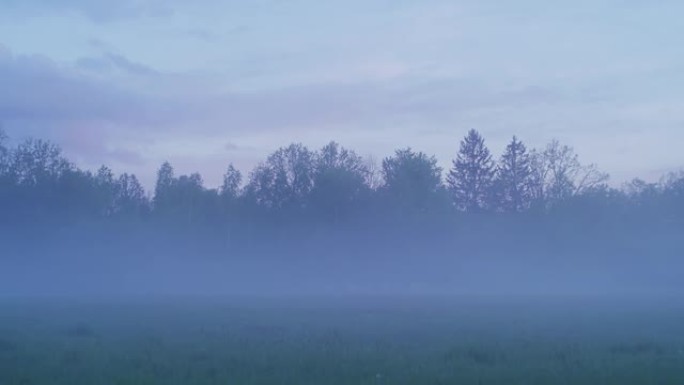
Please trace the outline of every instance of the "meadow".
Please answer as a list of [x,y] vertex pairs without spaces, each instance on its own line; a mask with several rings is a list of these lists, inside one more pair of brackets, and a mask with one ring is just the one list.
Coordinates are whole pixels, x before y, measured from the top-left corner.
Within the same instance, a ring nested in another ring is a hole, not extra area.
[[25,300],[4,300],[0,302],[0,385],[98,385],[286,384],[301,385],[352,384],[474,384],[482,385],[585,384],[625,385],[634,384],[684,384],[684,303],[672,300],[586,299],[569,298],[543,299],[384,298],[196,299]]

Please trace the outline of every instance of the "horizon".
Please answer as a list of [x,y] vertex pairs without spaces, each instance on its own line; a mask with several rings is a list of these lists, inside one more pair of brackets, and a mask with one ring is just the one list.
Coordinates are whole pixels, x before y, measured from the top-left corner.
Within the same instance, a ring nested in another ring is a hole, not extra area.
[[[202,170],[177,168],[175,164],[169,160],[173,157],[163,158],[162,163],[142,174],[147,176],[142,178],[134,172],[124,169],[118,170],[105,163],[96,166],[84,167],[73,160],[58,143],[48,141],[59,146],[66,158],[78,169],[96,174],[100,167],[106,167],[117,174],[129,174],[137,176],[148,195],[154,196],[154,188],[158,176],[157,174],[162,164],[169,162],[177,175],[189,175],[197,173],[201,175],[204,187],[208,189],[220,189],[226,169],[236,164],[227,159],[222,172],[210,176],[209,181]],[[608,179],[604,182],[609,188],[622,189],[629,183],[636,180],[640,180],[649,183],[665,183],[669,177],[675,177],[684,173],[684,168],[674,168],[670,170],[664,170],[660,175],[654,175],[650,178],[646,177],[636,176],[622,180],[617,180],[608,172]],[[250,174],[272,154],[278,150],[286,147],[291,144],[303,144],[293,142],[276,147],[270,152],[264,155],[263,159],[259,160],[249,168],[234,167],[244,176],[241,184],[244,188],[249,181]],[[416,152],[421,152],[429,156],[433,155],[409,145],[395,150],[385,156],[377,156],[373,154],[360,155],[366,163],[374,162],[377,167],[381,166],[382,161],[395,155],[396,151],[408,148]],[[441,176],[442,183],[446,183],[446,177],[453,166],[453,159],[444,160],[437,157],[437,166],[442,168]],[[25,136],[21,139],[8,137],[7,141],[10,146],[15,146],[28,139],[46,140],[40,137],[30,136]],[[494,162],[498,163],[504,151],[497,151],[488,146]],[[355,152],[354,148],[347,148],[344,144],[334,140],[330,140],[317,148],[308,148],[315,153],[325,145],[333,142]],[[605,172],[598,164],[586,163],[580,156],[579,161],[585,166],[596,166],[598,171]],[[528,148],[528,151],[535,150],[543,151],[549,142],[539,148]],[[570,146],[573,151],[579,156],[582,151]],[[516,138],[526,145],[528,144],[515,134]],[[563,146],[568,143],[558,142]]]

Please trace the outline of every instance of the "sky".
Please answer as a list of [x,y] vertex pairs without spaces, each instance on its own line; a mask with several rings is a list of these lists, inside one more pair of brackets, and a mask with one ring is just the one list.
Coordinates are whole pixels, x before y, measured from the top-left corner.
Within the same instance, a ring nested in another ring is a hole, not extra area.
[[208,187],[217,186],[229,163],[247,172],[276,148],[297,141],[316,149],[333,139],[363,155],[381,159],[399,148],[410,147],[436,156],[447,169],[461,139],[471,127],[480,131],[497,157],[514,134],[532,147],[541,147],[554,138],[574,147],[584,163],[594,163],[611,174],[614,184],[638,177],[649,180],[684,167],[684,89],[683,1],[606,0],[559,2],[536,0],[503,1],[309,0],[194,0],[0,0],[0,124],[15,141],[31,136],[53,140],[81,167],[93,169],[105,163],[118,172],[134,172],[150,187],[159,164],[168,159],[179,173],[201,172]]

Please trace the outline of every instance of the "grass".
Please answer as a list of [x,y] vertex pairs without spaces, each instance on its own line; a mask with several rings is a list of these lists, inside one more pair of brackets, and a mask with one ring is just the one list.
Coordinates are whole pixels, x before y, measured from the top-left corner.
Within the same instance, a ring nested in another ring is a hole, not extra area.
[[322,384],[601,384],[610,385],[649,384],[660,385],[684,383],[684,308],[652,304],[546,303],[507,302],[497,303],[446,301],[273,302],[263,301],[133,302],[113,301],[100,303],[34,302],[13,302],[0,303],[0,385],[45,385],[112,384],[116,385],[267,384],[317,385]]

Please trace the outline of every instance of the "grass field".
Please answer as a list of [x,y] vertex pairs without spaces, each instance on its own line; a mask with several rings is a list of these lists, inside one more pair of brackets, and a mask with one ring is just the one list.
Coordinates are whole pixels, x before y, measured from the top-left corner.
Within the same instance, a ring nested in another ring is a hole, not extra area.
[[388,298],[371,300],[237,300],[79,301],[5,301],[0,304],[0,385],[181,384],[294,384],[301,385],[342,384],[592,384],[620,385],[635,384],[684,384],[684,302],[646,301],[520,300],[505,301]]

